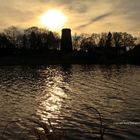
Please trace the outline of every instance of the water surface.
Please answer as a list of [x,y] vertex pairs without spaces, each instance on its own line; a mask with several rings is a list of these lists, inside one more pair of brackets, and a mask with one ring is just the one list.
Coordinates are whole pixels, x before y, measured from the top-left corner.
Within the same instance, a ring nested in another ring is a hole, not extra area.
[[[21,140],[34,139],[32,129],[35,125],[29,120],[37,120],[48,124],[48,118],[50,119],[55,128],[63,129],[67,139],[88,140],[99,137],[98,133],[99,131],[99,118],[96,111],[89,109],[85,109],[88,107],[94,107],[101,113],[103,120],[103,124],[105,131],[104,139],[107,140],[128,139],[138,140],[140,136],[139,130],[140,130],[140,80],[140,67],[132,65],[113,65],[109,66],[99,65],[77,65],[61,66],[56,65],[52,66],[35,66],[6,66],[0,67],[0,140]],[[6,131],[3,130],[9,122],[11,122],[6,129]]]

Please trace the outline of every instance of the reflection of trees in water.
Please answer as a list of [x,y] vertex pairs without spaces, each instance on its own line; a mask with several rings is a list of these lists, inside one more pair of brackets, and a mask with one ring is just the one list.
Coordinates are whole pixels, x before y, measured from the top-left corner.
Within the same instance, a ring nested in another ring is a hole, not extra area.
[[134,69],[132,69],[130,65],[95,65],[91,64],[93,65],[76,65],[78,66],[74,67],[74,71],[78,73],[77,71],[80,71],[83,76],[87,78],[87,77],[92,76],[92,78],[96,79],[95,80],[102,77],[103,82],[105,80],[111,80],[116,79],[118,82],[118,80],[122,80],[122,79],[124,75],[128,75],[129,77],[129,73],[134,73]]
[[95,69],[95,65],[81,65],[80,68],[81,66],[81,71],[85,72],[94,71]]
[[0,68],[1,83],[2,85],[2,80],[4,83],[4,81],[10,84],[7,85],[15,86],[19,84],[21,84],[21,87],[18,87],[21,88],[25,85],[28,86],[29,84],[29,87],[31,83],[38,80],[39,76],[37,71],[33,68],[26,66],[23,67],[19,66],[5,66],[7,67]]
[[110,80],[116,75],[116,71],[114,71],[114,67],[111,65],[106,66],[108,65],[104,66],[101,66],[100,69],[101,73],[104,78],[104,79],[109,80]]
[[125,73],[127,68],[127,66],[123,65],[123,67],[122,69],[122,65],[103,65],[99,67],[99,71],[100,70],[102,75],[105,79],[110,80],[115,78],[119,80],[119,78],[120,80]]

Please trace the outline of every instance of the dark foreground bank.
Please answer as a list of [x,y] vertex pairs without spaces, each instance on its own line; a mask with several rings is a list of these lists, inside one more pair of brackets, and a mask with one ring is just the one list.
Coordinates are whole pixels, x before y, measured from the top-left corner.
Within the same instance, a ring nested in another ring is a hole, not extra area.
[[106,53],[101,51],[97,52],[85,53],[87,52],[75,52],[69,53],[55,52],[53,51],[46,54],[42,54],[44,53],[38,55],[37,53],[31,54],[30,53],[26,54],[10,55],[6,55],[0,56],[0,65],[39,65],[64,64],[138,64],[138,65],[140,64],[139,59],[140,61],[139,48],[136,49],[131,51],[124,54],[119,55],[108,52]]

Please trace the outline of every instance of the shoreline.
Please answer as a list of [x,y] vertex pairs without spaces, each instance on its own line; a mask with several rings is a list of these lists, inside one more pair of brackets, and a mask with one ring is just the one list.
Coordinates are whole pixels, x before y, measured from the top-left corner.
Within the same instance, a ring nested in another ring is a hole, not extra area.
[[46,56],[47,57],[43,56],[32,56],[34,57],[28,56],[1,56],[0,59],[0,66],[5,66],[20,65],[24,65],[22,66],[27,65],[64,65],[79,64],[83,65],[90,64],[99,64],[104,65],[121,64],[129,64],[140,65],[139,63],[135,62],[132,61],[132,62],[128,59],[127,58],[123,59],[118,58],[110,59],[105,59],[101,58],[95,59],[84,58],[84,57],[80,60],[79,58],[75,59],[71,58],[73,59],[62,57],[58,59],[59,58],[54,58]]

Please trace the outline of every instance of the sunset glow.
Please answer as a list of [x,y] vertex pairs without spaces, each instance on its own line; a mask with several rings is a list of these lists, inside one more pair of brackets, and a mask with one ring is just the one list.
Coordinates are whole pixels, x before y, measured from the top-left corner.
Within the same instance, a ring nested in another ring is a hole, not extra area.
[[[73,33],[85,33],[89,34],[93,33],[98,33],[111,31],[112,32],[127,32],[132,34],[136,36],[140,36],[140,27],[139,29],[140,20],[139,16],[140,10],[140,0],[118,0],[114,1],[110,0],[29,0],[31,1],[23,0],[0,0],[0,18],[1,16],[0,23],[0,32],[12,25],[21,28],[28,28],[34,26],[45,28],[55,31],[60,33],[62,28],[68,27],[71,28]],[[48,19],[45,17],[50,17],[54,19]],[[56,12],[56,16],[50,16],[55,14]]]
[[61,12],[57,10],[50,10],[42,14],[41,19],[40,17],[40,22],[42,26],[47,27],[52,30],[55,30],[60,28],[63,27],[66,21],[66,16]]

